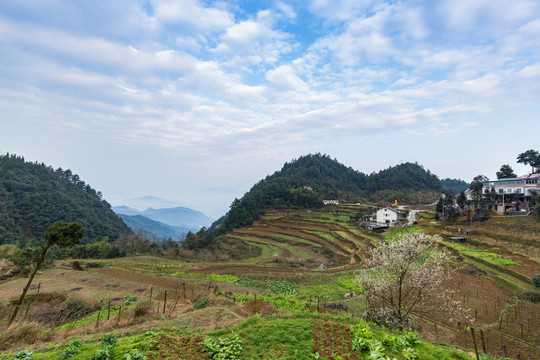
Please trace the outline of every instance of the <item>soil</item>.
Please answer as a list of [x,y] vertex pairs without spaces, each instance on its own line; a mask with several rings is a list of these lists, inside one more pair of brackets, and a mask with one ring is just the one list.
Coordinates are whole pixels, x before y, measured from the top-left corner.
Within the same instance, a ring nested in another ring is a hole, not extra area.
[[359,355],[354,351],[352,349],[352,345],[350,333],[350,326],[348,325],[327,321],[321,321],[313,320],[313,353],[319,353],[320,356],[329,359],[333,359],[337,354],[348,359],[360,359]]
[[157,354],[149,356],[149,360],[173,359],[173,358],[181,360],[202,360],[211,359],[211,357],[204,352],[202,342],[206,338],[202,335],[194,336],[185,335],[185,336],[174,337],[170,336],[164,336],[158,339],[153,349]]

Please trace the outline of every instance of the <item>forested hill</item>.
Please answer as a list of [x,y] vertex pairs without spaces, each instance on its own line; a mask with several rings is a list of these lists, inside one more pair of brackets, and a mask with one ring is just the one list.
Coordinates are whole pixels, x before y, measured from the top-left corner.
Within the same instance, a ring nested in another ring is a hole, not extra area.
[[54,169],[43,164],[26,162],[22,156],[8,155],[0,155],[0,244],[13,243],[24,237],[32,239],[41,239],[47,228],[52,224],[61,220],[79,222],[85,229],[83,243],[87,243],[100,240],[107,235],[112,241],[122,234],[128,234],[132,232],[125,224],[111,209],[110,205],[106,201],[101,199],[101,193],[96,191],[69,170]]
[[395,200],[406,203],[423,203],[436,201],[443,188],[442,184],[438,177],[416,163],[403,163],[369,175],[367,185],[364,192],[365,199],[371,202],[379,203],[381,202],[392,202]]
[[434,202],[442,189],[442,184],[436,176],[425,170],[418,164],[407,163],[398,165],[368,176],[342,164],[326,155],[316,154],[304,156],[285,164],[282,169],[267,177],[256,184],[240,199],[235,199],[227,215],[212,225],[211,230],[217,229],[217,233],[222,233],[237,227],[249,225],[261,216],[268,207],[281,209],[298,208],[315,208],[323,206],[323,199],[336,200],[348,202],[368,202],[387,203],[396,200],[403,202]]

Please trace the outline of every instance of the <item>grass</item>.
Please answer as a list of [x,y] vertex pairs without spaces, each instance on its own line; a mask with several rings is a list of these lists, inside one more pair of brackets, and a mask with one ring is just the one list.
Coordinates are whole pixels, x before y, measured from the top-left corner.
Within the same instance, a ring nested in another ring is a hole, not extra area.
[[521,265],[517,263],[510,260],[504,258],[502,255],[496,254],[488,250],[477,249],[473,249],[466,246],[445,241],[440,241],[445,245],[455,249],[462,253],[472,257],[478,258],[493,264],[501,265],[506,266],[511,266],[520,267]]
[[315,247],[321,247],[323,246],[319,244],[309,240],[300,238],[294,236],[281,234],[277,234],[272,236],[272,238],[277,240],[280,241],[298,243],[300,243],[308,245]]

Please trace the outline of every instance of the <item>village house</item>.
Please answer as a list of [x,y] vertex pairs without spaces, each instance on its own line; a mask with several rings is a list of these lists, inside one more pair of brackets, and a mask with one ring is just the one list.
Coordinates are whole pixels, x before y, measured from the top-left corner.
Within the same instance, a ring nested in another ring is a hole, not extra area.
[[399,216],[399,211],[395,209],[388,207],[387,207],[379,209],[376,213],[376,222],[380,224],[385,224],[394,225],[398,222]]
[[534,204],[534,195],[540,195],[540,174],[530,174],[522,177],[493,180],[490,180],[483,183],[483,192],[484,202],[488,209],[497,211],[502,214],[507,212],[528,211]]
[[326,205],[339,205],[339,200],[323,200],[323,204]]

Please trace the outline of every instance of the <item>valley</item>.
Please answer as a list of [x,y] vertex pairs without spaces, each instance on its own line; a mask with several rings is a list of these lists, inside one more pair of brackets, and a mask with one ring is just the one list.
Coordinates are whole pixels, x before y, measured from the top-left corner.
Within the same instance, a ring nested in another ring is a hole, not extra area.
[[[350,358],[363,358],[364,354],[352,350],[348,329],[366,310],[366,300],[355,281],[357,273],[362,270],[367,250],[400,232],[421,230],[444,236],[441,245],[454,254],[452,269],[441,285],[441,291],[449,291],[451,299],[459,302],[467,316],[462,319],[449,319],[444,304],[422,304],[410,316],[420,325],[419,332],[426,340],[470,349],[461,355],[447,358],[469,358],[474,346],[468,326],[475,328],[477,347],[493,356],[529,359],[538,357],[540,307],[526,297],[539,293],[527,279],[538,273],[537,234],[539,224],[525,219],[513,225],[501,219],[472,224],[473,234],[463,243],[455,243],[448,239],[461,225],[447,225],[433,219],[433,212],[421,212],[416,227],[398,228],[380,235],[363,229],[355,218],[359,206],[343,205],[310,210],[269,211],[250,226],[236,229],[226,235],[230,242],[253,248],[247,253],[256,255],[241,259],[227,258],[227,254],[217,261],[187,261],[166,256],[135,256],[110,260],[81,261],[83,271],[73,270],[72,261],[58,261],[54,267],[44,270],[35,281],[26,305],[30,309],[25,317],[36,327],[32,336],[27,333],[7,342],[6,335],[0,336],[3,353],[30,346],[35,349],[35,359],[53,359],[63,346],[45,349],[47,343],[62,344],[74,338],[84,339],[83,350],[95,351],[101,334],[115,332],[121,341],[134,342],[133,336],[144,337],[144,328],[156,333],[157,342],[150,341],[143,347],[150,358],[168,359],[167,351],[190,353],[193,359],[209,358],[199,348],[203,338],[239,334],[247,353],[262,354],[260,358],[308,358],[317,351],[321,357],[333,360],[348,353]],[[299,343],[287,344],[289,336],[267,342],[254,338],[258,332],[275,326],[302,327],[304,339]],[[10,300],[17,296],[25,279],[17,279],[1,283],[0,303],[3,315],[7,314]],[[510,235],[517,228],[527,229],[532,235],[530,243],[523,245]],[[500,241],[490,233],[499,222],[503,222]],[[127,294],[138,297],[134,304],[125,305]],[[85,311],[71,313],[72,302]],[[460,353],[444,346],[441,351]],[[54,316],[51,307],[63,310]],[[328,337],[342,339],[324,342]]]

